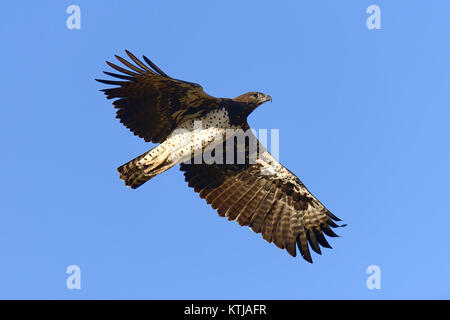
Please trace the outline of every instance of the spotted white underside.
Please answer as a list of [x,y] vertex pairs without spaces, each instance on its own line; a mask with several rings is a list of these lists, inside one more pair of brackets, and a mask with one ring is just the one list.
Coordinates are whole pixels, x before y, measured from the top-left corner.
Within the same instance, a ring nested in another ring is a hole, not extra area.
[[[166,140],[157,147],[153,149],[145,156],[138,161],[137,165],[140,166],[148,165],[148,163],[156,161],[160,163],[167,162],[175,165],[180,163],[187,162],[197,153],[201,154],[206,147],[213,147],[222,142],[227,129],[240,129],[239,127],[230,125],[228,113],[226,109],[222,108],[210,112],[200,119],[191,120],[187,120],[183,122],[170,134]],[[296,184],[296,177],[284,167],[262,146],[260,146],[260,152],[257,157],[256,162],[260,167],[261,175],[273,175],[278,179]]]
[[201,118],[193,120],[187,120],[183,122],[170,134],[166,140],[157,147],[151,150],[146,156],[139,160],[138,165],[144,165],[156,157],[162,160],[175,164],[185,162],[191,159],[191,157],[198,153],[202,153],[205,147],[210,146],[214,146],[224,141],[216,138],[223,137],[227,129],[238,129],[238,127],[230,125],[228,113],[226,109],[222,108],[210,112]]

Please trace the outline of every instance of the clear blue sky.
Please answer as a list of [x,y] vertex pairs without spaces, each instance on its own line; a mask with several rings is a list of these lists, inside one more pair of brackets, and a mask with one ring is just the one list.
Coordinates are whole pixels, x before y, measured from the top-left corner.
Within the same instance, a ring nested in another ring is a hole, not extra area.
[[[77,1],[3,2],[0,21],[2,74],[1,79],[2,97],[0,211],[0,298],[54,298],[245,299],[337,299],[450,298],[449,211],[450,63],[450,2],[446,1],[233,1]],[[249,119],[254,128],[280,128],[280,160],[301,179],[317,197],[349,226],[336,231],[343,237],[329,240],[334,250],[324,249],[323,256],[313,255],[314,265],[295,259],[247,229],[218,216],[185,182],[181,172],[175,167],[137,190],[126,189],[115,168],[152,147],[134,136],[115,119],[113,107],[98,90],[104,87],[94,81],[107,69],[105,62],[125,49],[150,58],[171,76],[200,83],[213,96],[232,97],[254,89],[271,95],[274,103],[261,106]],[[66,267],[75,264],[81,267],[81,290],[66,289]],[[377,264],[381,269],[381,290],[366,289],[366,267]],[[66,29],[67,7],[73,3],[81,7],[81,30]],[[381,30],[368,30],[366,8],[373,3],[381,7]]]

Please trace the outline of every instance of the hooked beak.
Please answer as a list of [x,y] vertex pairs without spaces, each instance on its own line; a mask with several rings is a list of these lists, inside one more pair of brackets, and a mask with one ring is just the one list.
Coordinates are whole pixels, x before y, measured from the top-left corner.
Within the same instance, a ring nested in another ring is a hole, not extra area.
[[271,103],[272,101],[272,97],[270,95],[266,95],[265,97],[265,101],[264,102],[270,101]]

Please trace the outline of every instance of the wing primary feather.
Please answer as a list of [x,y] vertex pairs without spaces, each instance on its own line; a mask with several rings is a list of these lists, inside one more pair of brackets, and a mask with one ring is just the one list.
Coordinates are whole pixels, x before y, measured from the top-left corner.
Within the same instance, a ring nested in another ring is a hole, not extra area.
[[123,75],[115,73],[104,71],[102,71],[106,74],[113,77],[120,78],[118,79],[123,79],[132,81],[136,81],[136,78],[135,77]]
[[149,72],[154,74],[155,72],[149,68],[143,63],[138,59],[130,52],[127,50],[125,50],[126,54],[139,66]]
[[332,249],[331,245],[328,243],[325,237],[321,231],[320,230],[316,230],[315,232],[317,240],[319,243],[321,245],[326,248],[328,248]]
[[115,64],[108,61],[105,62],[112,68],[116,70],[125,74],[127,74],[134,77],[140,75],[129,70],[123,68]]
[[161,75],[165,77],[170,78],[167,74],[166,74],[160,69],[149,59],[145,56],[143,56],[143,58],[151,67],[152,68],[156,71]]
[[332,237],[339,237],[336,233],[335,234],[333,230],[328,227],[328,225],[324,226],[323,226],[322,230],[327,236]]
[[334,228],[340,227],[340,226],[330,219],[327,219],[327,221],[328,225]]
[[307,238],[309,243],[311,247],[316,253],[321,254],[321,252],[320,247],[316,238],[316,236],[313,230],[309,229],[307,231]]
[[[289,254],[293,257],[296,257],[296,241],[295,236],[289,234],[288,241],[286,241],[286,249]],[[291,241],[291,237],[292,239],[294,241]]]
[[311,263],[313,263],[308,246],[307,239],[304,231],[298,235],[296,239],[297,241],[297,245],[301,254],[302,257],[307,261]]
[[339,225],[335,223],[330,219],[327,220],[328,225],[334,228],[344,227],[348,225],[346,224]]
[[329,211],[327,211],[326,214],[332,219],[336,221],[342,221],[341,219],[337,217]]
[[145,74],[146,72],[146,71],[139,68],[135,66],[126,60],[121,57],[117,55],[114,56],[122,63],[131,69],[139,73],[140,74]]
[[97,81],[105,84],[114,85],[122,86],[127,84],[129,82],[124,81],[108,80],[98,79],[94,79]]

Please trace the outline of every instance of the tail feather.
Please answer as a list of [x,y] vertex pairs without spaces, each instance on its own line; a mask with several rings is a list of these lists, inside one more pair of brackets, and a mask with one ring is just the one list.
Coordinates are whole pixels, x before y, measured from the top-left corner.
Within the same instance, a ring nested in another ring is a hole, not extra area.
[[134,189],[137,188],[157,175],[169,169],[176,164],[169,161],[168,157],[170,153],[162,144],[124,164],[117,169],[120,174],[120,179],[124,180],[126,185]]

